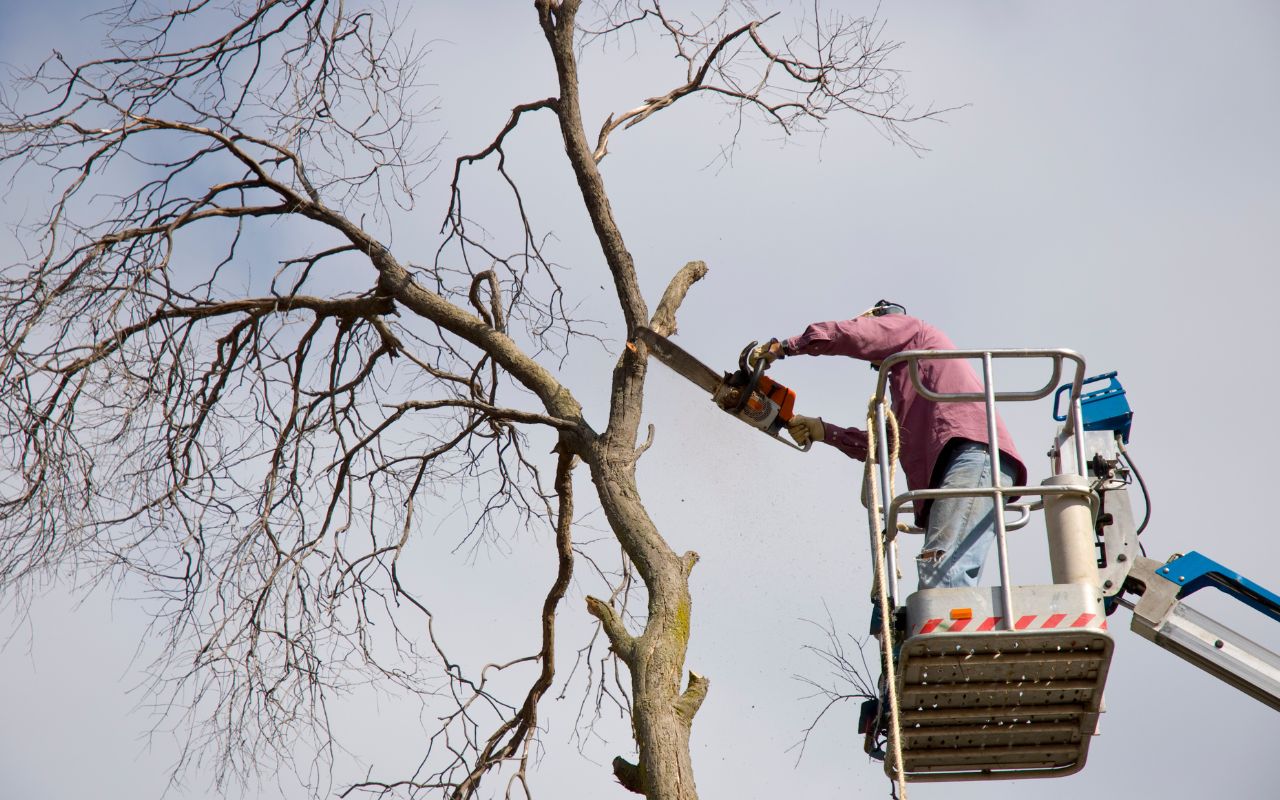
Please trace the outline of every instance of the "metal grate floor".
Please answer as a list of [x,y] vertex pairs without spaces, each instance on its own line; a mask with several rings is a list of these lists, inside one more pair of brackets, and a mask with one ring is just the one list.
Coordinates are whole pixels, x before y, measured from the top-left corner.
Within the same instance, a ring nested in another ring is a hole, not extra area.
[[1113,647],[1111,636],[1098,629],[1007,631],[917,635],[904,642],[898,664],[904,766],[911,780],[948,780],[1039,777],[1068,774],[1082,768],[1102,707],[1102,695]]

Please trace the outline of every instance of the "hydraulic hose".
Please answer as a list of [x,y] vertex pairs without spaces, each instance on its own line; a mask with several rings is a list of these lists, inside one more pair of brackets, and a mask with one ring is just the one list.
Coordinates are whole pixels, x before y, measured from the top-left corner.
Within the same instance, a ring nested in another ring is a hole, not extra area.
[[1117,437],[1117,445],[1121,454],[1129,468],[1135,475],[1144,499],[1144,515],[1143,520],[1136,530],[1136,535],[1141,535],[1149,523],[1152,509],[1149,492],[1140,471],[1136,466],[1131,456],[1128,452],[1121,438]]

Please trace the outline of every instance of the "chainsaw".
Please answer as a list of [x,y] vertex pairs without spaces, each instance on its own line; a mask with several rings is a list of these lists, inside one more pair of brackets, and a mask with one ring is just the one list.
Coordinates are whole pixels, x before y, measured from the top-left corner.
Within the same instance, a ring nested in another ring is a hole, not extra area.
[[742,350],[737,371],[718,374],[665,337],[645,327],[639,327],[636,339],[643,342],[657,359],[683,377],[710,393],[712,401],[724,411],[794,449],[807,453],[811,444],[801,447],[779,435],[794,416],[795,391],[763,375],[767,365],[762,358],[754,367],[749,366],[748,357],[757,342],[752,342]]

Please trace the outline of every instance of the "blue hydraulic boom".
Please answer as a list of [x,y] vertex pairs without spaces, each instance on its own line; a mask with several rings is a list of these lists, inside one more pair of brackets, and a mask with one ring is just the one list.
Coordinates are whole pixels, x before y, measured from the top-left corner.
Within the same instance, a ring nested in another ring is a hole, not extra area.
[[1141,588],[1141,597],[1133,607],[1132,630],[1275,709],[1280,711],[1280,656],[1268,649],[1182,603],[1187,596],[1205,587],[1213,587],[1280,622],[1280,597],[1234,571],[1195,551],[1162,563],[1139,557],[1130,574],[1130,588]]

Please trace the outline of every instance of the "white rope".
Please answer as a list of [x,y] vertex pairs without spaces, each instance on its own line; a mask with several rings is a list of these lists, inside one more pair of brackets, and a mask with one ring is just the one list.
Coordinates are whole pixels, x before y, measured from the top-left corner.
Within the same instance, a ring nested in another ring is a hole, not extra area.
[[[898,796],[901,800],[907,800],[905,769],[902,756],[899,698],[897,694],[895,667],[893,660],[893,616],[889,601],[887,568],[885,563],[884,544],[885,534],[876,466],[877,445],[875,416],[877,401],[873,396],[868,404],[867,427],[867,457],[865,461],[863,484],[868,489],[870,516],[874,541],[873,556],[875,575],[875,592],[881,616],[881,642],[882,658],[890,716],[889,745],[895,771]],[[894,497],[894,466],[897,462],[900,446],[899,427],[891,408],[881,400],[889,436],[889,496]],[[897,547],[896,534],[892,546]]]

